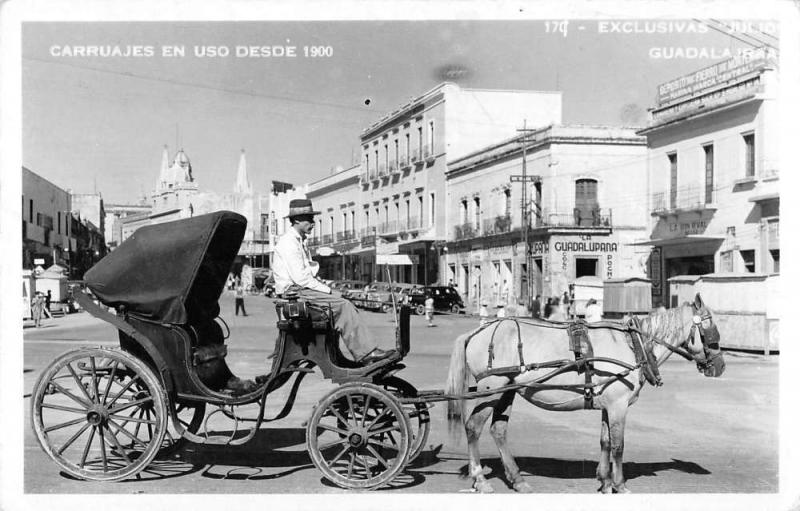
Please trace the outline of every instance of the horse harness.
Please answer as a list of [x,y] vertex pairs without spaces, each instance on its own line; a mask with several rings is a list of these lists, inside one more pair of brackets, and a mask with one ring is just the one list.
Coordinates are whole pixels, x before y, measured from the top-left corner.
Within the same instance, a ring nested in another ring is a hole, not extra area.
[[[655,387],[662,384],[655,358],[650,350],[646,349],[638,319],[634,317],[629,322],[622,324],[606,322],[590,324],[581,319],[563,323],[548,324],[539,322],[533,324],[554,328],[562,328],[566,330],[574,360],[559,360],[540,363],[524,363],[523,348],[521,335],[520,320],[516,318],[502,318],[490,322],[474,332],[472,336],[491,326],[494,327],[489,343],[487,369],[475,376],[476,382],[488,376],[500,376],[512,379],[528,371],[554,367],[555,372],[548,374],[546,378],[569,371],[585,374],[583,386],[565,386],[553,385],[546,388],[575,390],[582,387],[585,409],[593,409],[593,400],[596,395],[595,390],[600,385],[591,381],[595,374],[594,361],[600,361],[614,363],[627,369],[615,377],[621,378],[638,368],[642,369],[640,378],[645,379]],[[603,357],[595,357],[588,330],[596,328],[614,329],[629,334],[629,343],[635,355],[636,365],[632,366],[620,361]],[[518,366],[493,367],[495,334],[502,321],[513,321],[516,327],[519,362]],[[536,384],[542,383],[537,379]]]
[[[719,344],[719,332],[715,329],[708,331],[702,327],[702,321],[711,319],[711,315],[707,313],[701,315],[694,315],[689,333],[682,343],[676,346],[671,345],[660,338],[653,336],[649,336],[652,341],[667,348],[669,351],[678,355],[689,361],[693,361],[696,363],[698,370],[702,372],[707,370],[714,365],[715,360],[721,356]],[[699,332],[703,349],[703,359],[689,352],[688,345],[694,337],[696,331]],[[640,336],[643,335],[640,329],[639,331]]]

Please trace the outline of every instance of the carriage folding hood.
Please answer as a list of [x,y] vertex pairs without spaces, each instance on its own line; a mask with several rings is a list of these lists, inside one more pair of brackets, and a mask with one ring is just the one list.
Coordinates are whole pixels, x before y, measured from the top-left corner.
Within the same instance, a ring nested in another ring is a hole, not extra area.
[[85,283],[103,304],[119,309],[123,305],[127,311],[144,318],[164,323],[183,324],[216,317],[219,313],[218,301],[233,263],[245,234],[247,222],[244,216],[230,211],[221,211],[185,219],[143,227],[137,230],[117,248],[101,260],[85,274]]

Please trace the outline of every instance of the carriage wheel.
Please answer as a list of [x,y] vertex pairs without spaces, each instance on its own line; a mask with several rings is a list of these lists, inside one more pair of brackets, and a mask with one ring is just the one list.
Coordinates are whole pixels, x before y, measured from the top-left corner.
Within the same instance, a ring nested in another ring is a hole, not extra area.
[[415,310],[416,314],[421,316],[425,314],[425,309],[424,305],[417,305],[415,308]]
[[407,464],[411,446],[410,435],[411,429],[408,418],[395,398],[389,393],[374,385],[365,383],[346,384],[332,392],[317,404],[308,423],[306,434],[308,449],[313,462],[326,478],[341,487],[351,489],[375,489],[390,482]]
[[[426,444],[431,425],[429,407],[426,403],[416,403],[401,406],[410,420],[412,436],[409,458],[409,462],[413,461],[421,452]],[[380,383],[387,391],[402,397],[417,397],[417,390],[412,384],[401,378],[392,376],[382,380]]]
[[32,394],[32,421],[38,442],[59,467],[73,476],[86,480],[107,481],[121,480],[136,475],[150,463],[161,448],[167,427],[166,396],[158,378],[146,365],[131,355],[118,349],[98,348],[80,348],[63,354],[47,367],[37,381]]

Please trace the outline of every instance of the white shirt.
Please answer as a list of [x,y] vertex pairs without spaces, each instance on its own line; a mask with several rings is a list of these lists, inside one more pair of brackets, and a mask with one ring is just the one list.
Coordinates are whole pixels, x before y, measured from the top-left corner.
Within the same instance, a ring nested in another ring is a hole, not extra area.
[[319,281],[316,277],[319,270],[319,264],[312,260],[309,252],[298,231],[291,226],[279,239],[275,247],[273,255],[273,273],[275,281],[275,290],[277,294],[282,294],[292,284],[326,293],[331,293],[330,287]]
[[585,313],[585,321],[588,323],[598,322],[602,320],[602,308],[598,303],[594,303],[586,306]]

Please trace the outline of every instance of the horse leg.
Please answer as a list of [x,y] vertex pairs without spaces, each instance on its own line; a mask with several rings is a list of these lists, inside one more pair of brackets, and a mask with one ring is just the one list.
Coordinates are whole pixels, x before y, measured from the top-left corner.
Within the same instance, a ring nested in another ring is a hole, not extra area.
[[532,493],[533,489],[523,478],[507,443],[507,427],[510,414],[511,408],[516,392],[511,391],[502,394],[494,409],[490,430],[498,448],[505,471],[506,479],[511,482],[514,490],[521,493]]
[[478,402],[465,424],[469,456],[469,469],[470,475],[474,480],[473,487],[481,493],[493,493],[494,490],[490,483],[486,480],[481,463],[479,449],[479,439],[484,425],[486,421],[491,414],[495,403],[495,398],[491,398]]
[[603,409],[602,412],[600,445],[601,445],[601,454],[597,469],[597,479],[601,482],[601,486],[598,491],[602,493],[612,493],[612,483],[610,467],[610,450],[611,446],[610,442],[609,421],[607,409]]
[[627,400],[620,400],[613,404],[608,410],[608,423],[609,431],[612,480],[613,489],[618,493],[631,493],[626,487],[623,469],[624,431],[628,407]]

